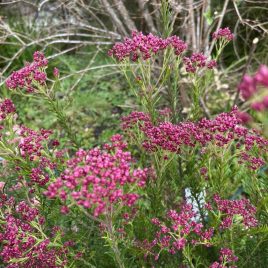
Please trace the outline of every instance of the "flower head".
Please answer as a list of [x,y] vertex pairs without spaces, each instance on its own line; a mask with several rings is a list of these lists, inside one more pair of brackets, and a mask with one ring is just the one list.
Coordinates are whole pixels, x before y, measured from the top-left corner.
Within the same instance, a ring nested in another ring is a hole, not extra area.
[[245,75],[242,80],[238,87],[238,89],[241,93],[242,97],[246,100],[256,97],[257,99],[258,100],[254,100],[251,104],[251,108],[254,110],[259,111],[267,110],[268,108],[268,95],[266,92],[268,88],[268,67],[264,65],[261,65],[258,70],[253,76]]
[[[86,151],[81,149],[77,152],[75,157],[69,160],[67,164],[67,168],[55,182],[49,185],[48,191],[44,194],[50,198],[58,196],[63,201],[70,199],[74,200],[78,206],[81,206],[87,209],[93,209],[95,217],[107,213],[111,206],[120,202],[126,206],[132,206],[140,196],[134,192],[128,192],[127,189],[131,186],[144,187],[147,175],[145,170],[131,168],[132,158],[130,153],[124,150],[126,146],[119,134],[112,137],[112,145],[108,144],[104,146],[105,149],[96,148]],[[61,211],[67,213],[66,206]]]
[[217,210],[221,212],[225,215],[222,219],[221,226],[222,230],[231,227],[234,223],[235,217],[238,216],[242,217],[242,223],[247,227],[253,227],[257,226],[258,222],[256,218],[255,219],[256,209],[253,205],[251,205],[248,199],[234,200],[227,200],[221,199],[219,195],[215,194],[217,195],[214,195],[214,202],[216,203],[217,209]]
[[46,80],[46,74],[44,71],[48,63],[48,61],[45,57],[43,53],[36,51],[33,56],[34,60],[32,63],[28,63],[21,69],[12,73],[10,77],[6,80],[6,84],[7,88],[14,90],[16,89],[25,90],[27,91],[25,92],[34,92],[36,88],[38,85],[42,86],[45,84]]
[[130,58],[131,61],[136,61],[140,58],[144,60],[150,59],[154,55],[170,46],[172,49],[173,47],[175,55],[180,55],[186,50],[187,46],[185,42],[181,40],[178,36],[172,36],[165,39],[159,37],[152,34],[145,35],[141,32],[132,31],[132,38],[125,38],[124,42],[119,42],[114,45],[113,48],[108,51],[108,56],[114,56],[117,60],[121,61],[126,58]]
[[221,39],[226,39],[227,41],[231,41],[234,37],[233,33],[232,33],[228,27],[224,28],[221,28],[215,32],[214,32],[212,36],[214,40]]
[[7,99],[3,100],[0,104],[0,120],[2,120],[6,118],[8,114],[11,114],[16,112],[16,110],[15,106],[12,101],[11,99]]
[[214,60],[212,60],[208,61],[206,56],[202,53],[194,53],[190,56],[192,57],[184,57],[183,60],[187,72],[191,73],[195,73],[199,68],[203,68],[205,67],[209,69],[212,69],[216,67],[217,66],[217,62]]

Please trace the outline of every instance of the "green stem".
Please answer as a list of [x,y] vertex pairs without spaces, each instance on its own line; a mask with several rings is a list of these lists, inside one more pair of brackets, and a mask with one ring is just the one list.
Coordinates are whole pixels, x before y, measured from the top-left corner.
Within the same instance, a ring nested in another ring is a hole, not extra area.
[[184,248],[183,250],[183,254],[191,268],[195,268],[195,267],[192,262],[192,259],[190,255],[189,248]]
[[114,231],[112,223],[112,218],[111,216],[107,216],[106,224],[107,228],[107,233],[108,233],[111,244],[111,247],[113,251],[115,258],[115,259],[117,263],[119,268],[125,268],[124,263],[121,257],[120,251],[119,251],[117,239],[114,233]]
[[178,94],[178,89],[179,77],[179,73],[180,57],[176,58],[175,62],[174,75],[174,79],[172,87],[171,85],[172,91],[171,105],[172,109],[172,118],[174,123],[177,123],[179,118],[177,118],[177,112]]
[[48,94],[44,95],[46,96],[47,101],[50,106],[52,110],[56,115],[60,124],[65,131],[66,131],[67,135],[76,149],[80,147],[80,143],[78,141],[75,133],[73,132],[69,123],[66,123],[70,121],[69,120],[65,113],[63,111],[58,102],[53,95],[52,97]]
[[195,120],[199,119],[201,110],[200,107],[199,100],[200,96],[200,92],[198,84],[195,78],[194,77],[193,86],[193,90],[192,94],[193,100],[193,109],[192,116],[193,120]]

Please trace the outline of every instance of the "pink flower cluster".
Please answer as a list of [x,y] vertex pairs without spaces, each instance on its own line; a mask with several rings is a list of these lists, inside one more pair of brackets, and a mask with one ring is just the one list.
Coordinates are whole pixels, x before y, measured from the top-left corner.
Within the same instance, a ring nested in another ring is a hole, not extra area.
[[223,215],[222,221],[220,227],[220,228],[225,229],[229,228],[234,224],[235,216],[241,216],[243,220],[243,224],[248,227],[253,227],[257,226],[258,222],[255,216],[256,212],[256,208],[252,205],[251,205],[249,200],[247,199],[235,200],[227,200],[221,199],[219,195],[215,194],[217,195],[214,195],[214,201],[216,204],[217,210],[221,212]]
[[21,201],[17,206],[15,211],[21,215],[21,219],[25,221],[32,221],[37,217],[39,213],[38,209],[30,207],[25,201]]
[[[212,239],[217,230],[208,226],[205,228],[202,223],[196,219],[196,212],[193,211],[193,206],[190,204],[184,204],[181,209],[180,214],[174,210],[170,210],[167,214],[167,218],[170,223],[169,227],[166,223],[162,222],[157,218],[152,218],[151,222],[159,228],[155,235],[155,239],[151,242],[147,241],[143,241],[142,245],[137,245],[147,251],[146,256],[149,253],[154,255],[156,261],[160,255],[153,252],[156,247],[160,247],[160,252],[165,250],[171,254],[175,254],[176,252],[181,250],[189,244],[193,246],[198,245],[204,245],[207,247],[213,246],[213,241]],[[258,222],[255,218],[256,208],[250,204],[249,200],[245,199],[239,200],[225,200],[220,198],[219,195],[215,195],[213,200],[215,201],[216,210],[222,214],[221,223],[218,231],[221,232],[225,229],[229,228],[234,224],[241,224],[238,220],[241,216],[244,225],[250,228],[256,226]],[[220,264],[235,262],[239,259],[233,255],[233,252],[226,248],[222,248],[220,252],[221,255],[219,259],[220,262],[215,262],[209,267],[224,267]],[[203,211],[207,216],[207,212],[213,210],[212,204],[208,203],[204,206]],[[240,216],[237,218],[234,216]]]
[[[238,87],[239,91],[241,92],[242,96],[245,100],[247,100],[254,96],[258,96],[260,92],[259,92],[261,88],[265,88],[265,89],[264,93],[268,88],[268,67],[264,65],[261,65],[258,70],[256,74],[253,76],[246,75],[244,76],[242,81]],[[252,109],[253,109],[257,111],[267,110],[268,108],[268,94],[265,93],[261,100],[252,103],[251,105]]]
[[36,228],[32,227],[31,222],[35,221],[38,225],[42,226],[44,223],[44,218],[39,215],[38,209],[32,207],[22,200],[16,207],[16,213],[14,212],[10,213],[15,203],[13,196],[9,198],[5,195],[1,195],[0,200],[0,208],[5,218],[1,218],[1,222],[0,241],[2,245],[0,255],[2,262],[6,264],[8,268],[26,268],[30,267],[53,268],[65,267],[63,266],[67,264],[66,254],[68,253],[68,249],[64,247],[53,247],[49,238],[43,239],[41,234]]
[[[229,113],[224,113],[220,114],[213,119],[208,119],[204,118],[197,122],[184,122],[177,124],[173,124],[170,122],[159,122],[155,125],[151,122],[148,115],[140,112],[133,112],[129,115],[122,118],[122,128],[126,131],[131,130],[136,124],[145,136],[143,143],[143,147],[150,152],[158,150],[160,148],[164,150],[176,153],[179,153],[183,147],[187,146],[194,147],[198,146],[205,150],[208,145],[212,143],[216,146],[221,147],[234,143],[241,152],[240,159],[240,163],[247,163],[250,168],[254,170],[262,166],[265,162],[259,155],[265,154],[267,150],[268,141],[257,133],[246,128],[240,125],[241,121],[238,110],[235,108]],[[255,156],[253,150],[256,145],[259,150],[259,154]]]
[[7,116],[9,114],[15,113],[16,109],[11,99],[4,99],[0,104],[0,120],[4,120]]
[[172,115],[172,110],[170,108],[166,107],[166,108],[161,109],[158,111],[160,116],[164,117],[162,118],[168,117]]
[[[120,135],[115,135],[112,139],[112,145],[108,144],[104,145],[104,149],[95,148],[87,151],[81,149],[77,152],[75,157],[69,160],[67,164],[67,168],[55,182],[49,185],[48,189],[44,194],[50,198],[58,197],[64,202],[70,198],[74,200],[76,204],[87,209],[93,209],[95,217],[106,213],[114,204],[119,203],[130,207],[136,202],[139,197],[138,193],[128,192],[130,187],[142,187],[145,185],[147,176],[146,170],[138,169],[132,169],[131,164],[133,160],[130,153],[124,150],[126,146]],[[63,207],[62,212],[67,213],[69,207]]]
[[208,69],[212,69],[216,67],[217,66],[217,62],[214,60],[207,61],[207,57],[204,54],[200,53],[193,53],[191,57],[184,57],[183,60],[187,72],[191,73],[195,73],[196,72],[198,68],[202,68],[207,67]]
[[137,61],[140,57],[144,60],[151,58],[153,54],[157,54],[160,51],[165,49],[169,46],[173,48],[176,55],[180,55],[186,50],[187,46],[180,38],[176,36],[172,36],[165,39],[155,36],[152,34],[145,35],[141,32],[137,32],[133,31],[132,34],[132,38],[125,38],[124,42],[119,42],[114,45],[113,48],[108,51],[108,55],[116,58],[120,61],[126,58],[129,58],[133,61]]
[[39,157],[42,155],[41,150],[42,152],[43,146],[43,142],[46,141],[53,132],[54,131],[42,129],[39,131],[35,131],[31,129],[24,126],[20,126],[16,131],[18,135],[18,142],[19,140],[18,148],[19,146],[21,156],[25,158],[29,158],[31,161],[35,159],[33,158]]
[[[193,210],[192,205],[188,204],[184,204],[181,209],[180,214],[174,210],[170,210],[167,214],[167,218],[170,223],[170,228],[165,223],[161,222],[158,218],[153,218],[152,223],[157,226],[159,230],[156,233],[156,237],[152,242],[144,241],[145,248],[147,252],[152,252],[156,246],[160,247],[160,251],[165,250],[172,254],[176,254],[177,251],[180,251],[189,243],[193,245],[202,244],[208,246],[206,247],[212,246],[210,242],[214,232],[214,228],[205,229],[203,224],[196,222],[194,218],[196,214]],[[159,257],[157,253],[155,256],[155,261]]]
[[132,128],[132,127],[137,124],[143,131],[148,125],[148,127],[152,127],[152,124],[149,115],[143,112],[135,111],[133,111],[127,116],[122,117],[122,125],[121,125],[123,130],[127,130]]
[[47,79],[46,74],[44,70],[48,63],[48,61],[45,57],[43,53],[36,51],[33,56],[34,60],[32,63],[28,63],[21,69],[12,73],[10,77],[6,80],[6,84],[7,88],[12,89],[24,89],[28,92],[34,92],[37,85],[44,85]]
[[[49,130],[42,129],[39,131],[35,131],[22,125],[20,126],[13,126],[13,130],[15,133],[15,139],[8,141],[11,143],[17,143],[20,151],[20,155],[24,158],[29,158],[30,161],[32,161],[36,158],[42,156],[43,142],[48,140],[53,131]],[[15,105],[13,103],[10,99],[6,99],[0,103],[0,116],[3,120],[7,115],[16,111]],[[57,146],[59,141],[53,141],[53,145]]]
[[[15,168],[14,170],[20,174],[21,169],[23,175],[17,177],[21,180],[24,176],[28,180],[30,177],[30,182],[27,186],[32,186],[32,184],[38,184],[42,186],[48,182],[49,178],[49,174],[48,169],[53,170],[56,168],[56,164],[51,161],[44,152],[44,148],[48,147],[50,135],[53,133],[51,130],[46,130],[42,129],[39,131],[35,131],[22,125],[23,126],[16,126],[16,124],[13,128],[14,133],[12,135],[12,140],[9,131],[5,132],[1,138],[2,143],[7,143],[7,147],[13,146],[15,152],[16,152],[29,163],[27,169],[29,172],[26,177],[24,168],[24,172],[19,161],[14,159]],[[0,105],[0,115],[3,120],[7,115],[16,111],[16,109],[13,103],[10,99],[5,99]],[[59,145],[59,141],[55,140],[51,142],[53,147],[54,147]],[[36,61],[40,55],[36,53]],[[0,125],[0,128],[3,129],[4,127]]]
[[53,74],[55,78],[58,78],[59,76],[59,69],[55,67],[53,70]]
[[215,32],[214,32],[212,36],[214,40],[221,39],[226,39],[227,41],[231,41],[234,37],[233,33],[232,33],[228,27],[224,28],[221,28]]
[[220,251],[220,253],[219,262],[215,262],[212,264],[211,264],[209,268],[221,268],[228,267],[225,265],[228,265],[229,268],[236,268],[236,266],[230,266],[230,264],[231,264],[238,261],[238,257],[234,255],[234,253],[231,249],[227,248],[222,248]]
[[[18,127],[14,127],[15,135],[16,135],[14,139],[9,141],[19,152],[21,157],[28,161],[30,169],[29,173],[26,177],[30,179],[28,186],[30,186],[33,184],[37,184],[42,186],[46,184],[49,180],[49,174],[48,169],[53,170],[56,168],[56,164],[49,159],[48,159],[46,154],[44,154],[44,148],[49,144],[49,138],[52,133],[52,130],[46,130],[42,129],[39,131],[35,131],[22,125],[23,126]],[[19,173],[21,169],[20,163],[16,163],[16,171]],[[23,176],[25,175],[25,172],[22,172]]]

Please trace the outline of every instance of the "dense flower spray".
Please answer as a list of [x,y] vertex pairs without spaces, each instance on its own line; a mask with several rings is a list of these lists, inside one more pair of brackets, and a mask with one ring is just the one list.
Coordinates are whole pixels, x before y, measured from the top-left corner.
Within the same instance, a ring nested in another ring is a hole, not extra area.
[[[0,128],[2,131],[0,139],[0,153],[5,159],[10,160],[13,164],[12,166],[18,177],[19,182],[25,178],[29,186],[36,184],[43,187],[49,180],[49,175],[50,171],[55,170],[57,166],[53,159],[53,155],[50,156],[46,151],[51,140],[50,137],[53,132],[49,130],[42,129],[38,131],[33,130],[23,125],[14,125],[11,127],[10,125],[14,120],[13,116],[16,111],[15,105],[13,103],[10,99],[5,99],[0,104],[0,111],[1,123]],[[53,140],[50,146],[52,149],[59,145],[59,141]],[[6,122],[8,118],[12,118],[11,122]]]
[[217,40],[220,39],[226,39],[227,41],[231,41],[234,37],[233,33],[231,31],[228,27],[224,28],[220,28],[215,32],[212,34],[213,39]]
[[[242,224],[248,228],[252,228],[257,226],[256,213],[256,209],[247,199],[233,200],[221,199],[219,195],[215,195],[213,199],[213,203],[207,203],[202,209],[205,216],[217,215],[214,221],[218,223],[211,226],[210,221],[200,222],[197,218],[192,205],[187,203],[181,206],[180,212],[171,209],[167,214],[166,219],[163,221],[157,218],[153,218],[151,221],[157,228],[154,239],[150,242],[148,240],[141,243],[137,243],[137,246],[142,248],[146,251],[145,258],[150,254],[154,255],[155,260],[158,260],[160,254],[163,250],[173,255],[179,252],[186,254],[188,252],[183,250],[188,246],[194,247],[197,246],[213,247],[217,246],[217,235],[221,236],[223,231],[227,232],[235,225],[240,227]],[[229,248],[221,248],[219,262],[215,262],[209,267],[226,267],[224,266],[216,266],[218,265],[236,262],[238,259]]]
[[157,226],[159,230],[156,232],[156,236],[154,240],[150,243],[151,249],[156,246],[159,246],[161,251],[164,249],[171,254],[175,254],[177,251],[181,251],[188,244],[196,245],[198,244],[202,244],[208,247],[212,244],[210,242],[215,230],[212,228],[206,229],[201,222],[200,224],[194,220],[195,216],[195,212],[194,212],[191,204],[185,204],[181,207],[181,211],[179,213],[174,210],[170,210],[167,214],[167,218],[170,223],[170,227],[168,227],[166,223],[161,222],[158,218],[153,218],[152,223]]
[[26,90],[26,92],[30,93],[35,91],[38,86],[44,86],[47,78],[46,74],[43,70],[47,67],[48,61],[45,57],[43,53],[36,51],[33,56],[34,57],[34,61],[32,63],[28,63],[21,69],[12,73],[10,77],[6,80],[6,86],[10,89],[19,89]]
[[179,153],[184,146],[191,147],[200,146],[204,149],[211,143],[219,147],[223,147],[234,142],[237,144],[237,148],[245,148],[241,152],[239,161],[247,163],[251,169],[256,169],[264,165],[265,161],[260,157],[251,154],[251,149],[253,149],[256,145],[260,151],[266,152],[266,148],[268,141],[257,133],[241,125],[242,120],[240,118],[237,108],[235,108],[229,113],[223,113],[217,116],[213,119],[208,119],[204,118],[197,122],[185,122],[177,124],[173,124],[169,122],[160,122],[156,125],[152,124],[148,115],[140,112],[133,112],[128,116],[122,118],[122,128],[127,131],[131,130],[134,125],[138,125],[139,129],[145,134],[145,138],[143,142],[143,147],[149,151],[155,151],[159,148],[175,153]]
[[[14,126],[13,130],[14,132],[14,137],[11,142],[14,149],[14,154],[17,154],[20,158],[24,159],[29,162],[29,166],[26,168],[23,164],[23,160],[19,161],[19,159],[17,160],[16,169],[17,172],[23,174],[20,179],[25,178],[28,182],[28,186],[32,186],[34,184],[38,184],[39,186],[43,186],[49,181],[50,171],[56,170],[57,164],[53,160],[53,155],[48,156],[46,152],[47,147],[50,142],[50,136],[53,132],[50,130],[46,130],[42,129],[39,131],[35,131],[22,125],[23,126]],[[27,176],[24,175],[27,169]],[[52,148],[55,147],[52,143]],[[18,152],[15,151],[18,149]]]
[[214,60],[212,60],[208,61],[206,56],[204,54],[200,53],[194,53],[190,56],[192,57],[184,57],[183,60],[187,72],[191,73],[195,73],[198,69],[206,67],[206,68],[211,69],[212,69],[217,66],[217,62]]
[[16,112],[16,109],[12,101],[13,100],[8,99],[4,99],[0,104],[0,120],[2,120],[6,119],[6,117],[10,114],[12,114]]
[[[257,226],[258,222],[256,218],[256,208],[252,205],[248,199],[234,200],[229,200],[223,199],[216,193],[213,198],[213,203],[207,203],[205,207],[209,211],[216,210],[213,212],[217,213],[219,212],[221,216],[220,219],[221,223],[220,224],[220,229],[227,229],[231,227],[235,224],[239,224],[241,222],[244,226],[249,228]],[[215,207],[215,209],[212,208]]]
[[35,207],[28,204],[24,201],[19,202],[16,206],[14,197],[9,197],[5,194],[1,194],[0,199],[0,210],[1,214],[0,233],[0,240],[2,245],[0,253],[1,258],[8,268],[26,268],[31,267],[54,268],[66,267],[67,261],[67,255],[69,250],[67,244],[65,246],[58,241],[59,237],[47,236],[43,231],[43,227],[45,220],[40,214],[39,210]]
[[[67,164],[67,168],[55,182],[49,185],[47,192],[44,194],[50,198],[58,197],[64,202],[70,198],[78,205],[88,209],[93,209],[95,217],[101,214],[106,214],[114,204],[119,203],[125,206],[132,206],[140,196],[136,193],[131,191],[131,188],[144,187],[147,177],[146,170],[138,169],[132,169],[131,164],[133,160],[130,153],[124,150],[126,146],[119,134],[112,138],[112,145],[106,144],[103,149],[96,148],[86,151],[81,149],[77,152],[75,157],[69,160]],[[67,207],[63,207],[63,212],[68,212]]]
[[126,58],[130,58],[132,61],[136,61],[140,58],[146,60],[150,58],[154,55],[168,47],[173,47],[175,55],[179,55],[186,50],[187,46],[180,38],[176,36],[172,36],[165,39],[155,36],[152,34],[144,35],[144,33],[132,31],[132,38],[125,38],[124,42],[120,43],[116,43],[110,51],[109,49],[108,55],[116,58],[120,61]]

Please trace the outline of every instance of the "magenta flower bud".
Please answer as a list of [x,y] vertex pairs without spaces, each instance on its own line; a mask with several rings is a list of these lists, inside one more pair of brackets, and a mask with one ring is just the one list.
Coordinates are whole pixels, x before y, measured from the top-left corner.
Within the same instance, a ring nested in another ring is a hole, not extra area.
[[238,116],[242,123],[245,123],[243,124],[250,122],[252,119],[250,115],[248,113],[244,112],[238,112]]
[[241,91],[242,97],[247,100],[248,99],[257,91],[256,84],[256,80],[250,76],[249,75],[245,75],[242,81],[238,87],[239,91]]
[[2,191],[4,187],[5,183],[6,182],[0,181],[0,191]]
[[69,212],[69,208],[66,206],[62,206],[60,211],[61,211],[62,214],[68,214]]
[[214,68],[217,66],[217,62],[214,60],[210,60],[207,64],[207,68],[209,69],[213,69]]
[[53,71],[53,73],[54,77],[58,78],[59,76],[59,72],[58,68],[55,67]]
[[32,63],[26,63],[24,67],[18,71],[14,71],[6,81],[6,86],[10,89],[15,89],[26,90],[27,93],[31,93],[35,91],[34,89],[36,88],[36,83],[40,85],[44,85],[46,78],[46,74],[42,67],[46,67],[48,63],[48,61],[44,56],[44,54],[38,51],[36,51],[33,56],[34,60]]
[[251,108],[256,111],[263,111],[265,107],[264,106],[262,102],[256,102],[251,104]]
[[208,170],[207,169],[206,167],[202,167],[200,170],[201,175],[206,175]]
[[268,96],[265,96],[262,101],[263,106],[267,109],[268,107]]
[[265,86],[268,87],[268,67],[264,65],[261,65],[259,68],[258,72],[256,73],[254,79],[255,77],[256,81]]

